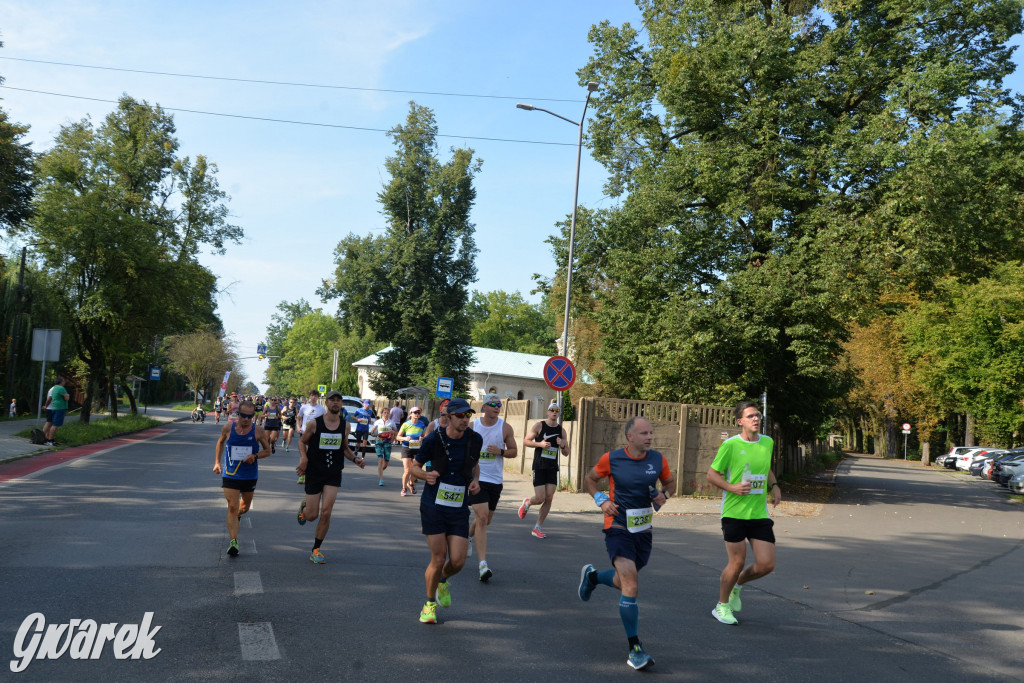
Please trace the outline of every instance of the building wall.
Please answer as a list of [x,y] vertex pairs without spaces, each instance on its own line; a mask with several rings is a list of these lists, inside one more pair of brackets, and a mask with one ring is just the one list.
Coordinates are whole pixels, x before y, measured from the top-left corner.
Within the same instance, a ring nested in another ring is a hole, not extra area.
[[[541,379],[520,378],[494,374],[475,373],[470,376],[469,394],[478,401],[487,393],[496,393],[504,400],[522,400],[531,401],[531,415],[543,415],[548,404],[555,400],[557,394]],[[359,398],[369,398],[374,401],[387,398],[374,393],[369,384],[369,369],[361,366],[358,371]]]

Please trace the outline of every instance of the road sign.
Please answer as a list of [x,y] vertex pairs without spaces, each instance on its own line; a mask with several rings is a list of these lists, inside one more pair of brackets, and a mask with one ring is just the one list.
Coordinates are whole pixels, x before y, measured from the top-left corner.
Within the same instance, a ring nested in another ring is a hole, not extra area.
[[58,329],[49,329],[33,328],[31,351],[31,360],[36,361],[45,361],[56,362],[60,360],[60,349],[62,332]]
[[321,396],[327,393],[327,386],[322,384],[317,385],[318,392]]
[[157,381],[161,379],[161,368],[155,366],[150,368],[150,372],[149,379],[152,380]]
[[553,356],[546,361],[543,371],[546,384],[555,391],[566,391],[574,384],[576,377],[576,371],[571,361],[567,358],[563,356]]
[[435,393],[438,398],[450,399],[452,398],[453,386],[454,383],[453,378],[439,377],[437,383],[436,391]]
[[910,423],[903,423],[902,426],[902,430],[906,432],[908,432],[912,429]]

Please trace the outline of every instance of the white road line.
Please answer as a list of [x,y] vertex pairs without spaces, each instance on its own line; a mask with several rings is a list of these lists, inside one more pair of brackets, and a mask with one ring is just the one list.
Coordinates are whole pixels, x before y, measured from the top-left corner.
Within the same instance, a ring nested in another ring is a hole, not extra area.
[[252,554],[258,554],[256,547],[255,540],[250,538],[250,542],[252,546]]
[[248,661],[264,661],[282,659],[275,639],[271,622],[260,622],[258,623],[238,623],[239,637],[241,649],[242,659]]
[[234,572],[234,595],[263,594],[263,589],[261,579],[259,572]]

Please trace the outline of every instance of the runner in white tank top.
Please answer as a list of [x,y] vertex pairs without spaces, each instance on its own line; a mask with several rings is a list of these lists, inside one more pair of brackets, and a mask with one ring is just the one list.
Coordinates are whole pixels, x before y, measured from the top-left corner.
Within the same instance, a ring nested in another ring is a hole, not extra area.
[[480,493],[469,496],[468,501],[475,514],[474,520],[470,528],[470,553],[475,544],[479,554],[479,572],[480,580],[486,582],[494,575],[486,561],[487,545],[487,527],[491,522],[502,490],[504,459],[518,456],[513,428],[498,416],[502,407],[500,398],[495,394],[488,394],[483,398],[482,417],[472,423],[471,428],[483,438],[483,446],[479,461],[480,479]]

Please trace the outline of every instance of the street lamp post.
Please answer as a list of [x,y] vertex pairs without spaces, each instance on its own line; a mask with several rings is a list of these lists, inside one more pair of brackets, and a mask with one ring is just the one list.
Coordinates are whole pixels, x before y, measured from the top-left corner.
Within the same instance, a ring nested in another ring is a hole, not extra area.
[[[598,89],[598,83],[592,81],[587,84],[587,96],[581,118],[579,123],[546,109],[529,104],[517,103],[517,108],[529,111],[542,111],[578,127],[577,156],[576,162],[574,191],[570,230],[566,282],[566,292],[563,325],[562,346],[562,354],[569,358],[568,336],[575,238],[575,229],[577,216],[578,194],[582,148],[583,130],[587,110],[592,93]],[[561,409],[563,392],[559,392],[558,403]]]

